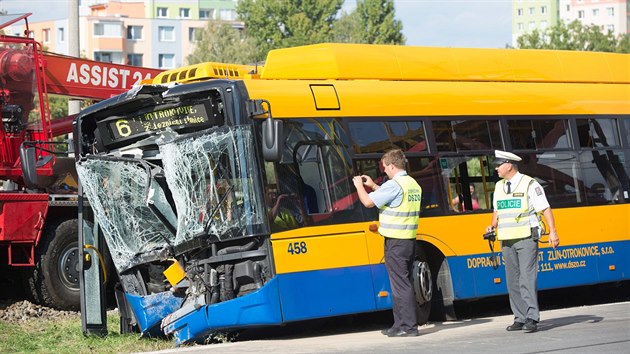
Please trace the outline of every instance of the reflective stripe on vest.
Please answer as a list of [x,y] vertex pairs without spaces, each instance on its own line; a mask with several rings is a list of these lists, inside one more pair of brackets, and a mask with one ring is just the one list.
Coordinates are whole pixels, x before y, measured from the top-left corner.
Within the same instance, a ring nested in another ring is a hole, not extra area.
[[422,189],[412,177],[405,175],[403,176],[397,176],[392,179],[401,186],[403,193],[402,201],[400,205],[396,207],[383,206],[380,210],[379,220],[380,222],[379,233],[384,236],[391,238],[404,239],[416,239],[421,202]]
[[530,177],[524,175],[516,186],[513,187],[512,193],[507,194],[504,189],[505,179],[496,185],[494,197],[497,199],[497,206],[498,228],[497,236],[498,240],[506,240],[526,238],[531,236],[530,216],[535,214],[533,207],[530,207],[528,201],[528,192],[529,186],[534,180]]

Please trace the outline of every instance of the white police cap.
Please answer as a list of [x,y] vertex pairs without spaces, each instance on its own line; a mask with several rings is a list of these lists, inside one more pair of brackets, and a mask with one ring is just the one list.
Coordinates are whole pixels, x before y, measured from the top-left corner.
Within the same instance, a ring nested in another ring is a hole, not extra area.
[[518,156],[512,153],[504,151],[499,150],[495,150],[495,159],[494,163],[495,165],[499,165],[503,163],[508,162],[512,163],[521,161],[522,159]]

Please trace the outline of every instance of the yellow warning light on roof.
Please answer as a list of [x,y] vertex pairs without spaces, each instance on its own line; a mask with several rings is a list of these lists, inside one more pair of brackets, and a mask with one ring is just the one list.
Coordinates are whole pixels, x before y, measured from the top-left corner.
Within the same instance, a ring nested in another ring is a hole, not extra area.
[[228,64],[224,63],[208,62],[183,67],[166,71],[159,74],[153,78],[142,82],[144,84],[164,84],[176,82],[181,83],[223,78],[226,79],[234,79],[257,78],[257,72],[263,67],[259,67],[248,65]]

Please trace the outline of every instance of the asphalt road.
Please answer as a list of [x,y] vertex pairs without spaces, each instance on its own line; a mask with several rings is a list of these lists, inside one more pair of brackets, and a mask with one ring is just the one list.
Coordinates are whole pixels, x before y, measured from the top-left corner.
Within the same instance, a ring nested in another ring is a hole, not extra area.
[[[513,317],[505,308],[497,309],[494,303],[464,305],[473,317],[462,321],[433,323],[419,327],[420,336],[408,338],[388,338],[379,332],[392,321],[389,313],[293,324],[281,328],[243,332],[234,342],[183,347],[159,353],[356,353],[568,353],[630,353],[630,303],[624,287],[622,297],[627,301],[595,304],[577,305],[570,293],[559,293],[556,298],[543,297],[543,301],[551,301],[551,305],[543,306],[538,333],[506,332],[505,327],[512,323]],[[507,298],[497,298],[496,303],[505,303]],[[562,302],[571,307],[563,307]],[[618,301],[618,295],[613,301]]]

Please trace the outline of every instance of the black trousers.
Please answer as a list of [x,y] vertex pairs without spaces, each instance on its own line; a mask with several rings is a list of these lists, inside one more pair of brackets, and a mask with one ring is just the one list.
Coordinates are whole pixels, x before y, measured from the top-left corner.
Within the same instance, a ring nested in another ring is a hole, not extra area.
[[408,331],[417,329],[416,302],[412,282],[412,272],[415,255],[416,239],[397,239],[385,237],[384,250],[386,268],[389,276],[392,292],[394,323],[393,327],[401,330]]

